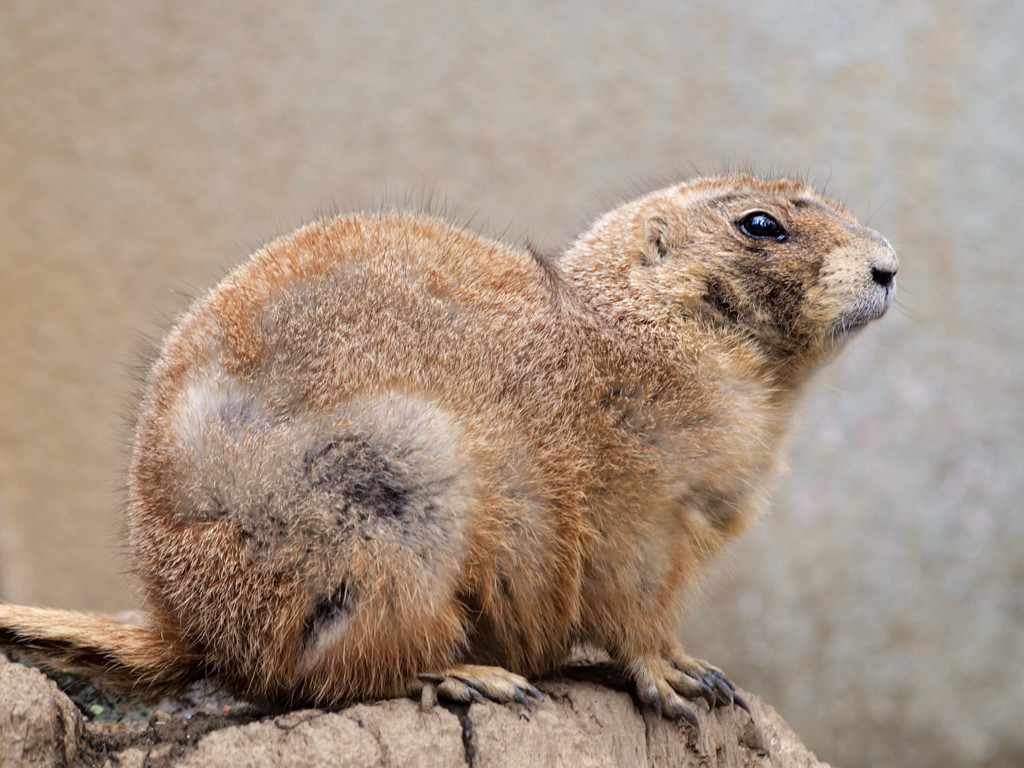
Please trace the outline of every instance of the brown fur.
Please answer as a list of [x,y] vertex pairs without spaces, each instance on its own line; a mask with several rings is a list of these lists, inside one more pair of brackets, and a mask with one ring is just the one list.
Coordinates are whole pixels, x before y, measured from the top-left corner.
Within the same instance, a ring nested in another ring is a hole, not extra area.
[[[801,384],[855,329],[886,311],[893,292],[876,271],[895,273],[897,259],[883,237],[858,225],[846,210],[797,182],[729,176],[701,179],[655,192],[608,213],[557,260],[489,241],[432,217],[392,213],[346,216],[307,226],[259,251],[193,307],[170,334],[149,376],[138,422],[130,471],[129,544],[150,608],[150,627],[134,628],[79,614],[0,606],[0,643],[27,647],[58,667],[85,667],[123,687],[160,691],[209,675],[240,696],[272,706],[324,705],[414,692],[422,674],[455,699],[483,693],[506,701],[530,690],[524,679],[557,668],[574,642],[602,646],[636,681],[641,698],[674,717],[688,714],[678,694],[728,700],[731,688],[714,668],[687,656],[673,636],[684,596],[706,562],[761,511],[779,465],[780,442]],[[784,242],[750,238],[736,223],[757,209],[772,214],[790,233]]]

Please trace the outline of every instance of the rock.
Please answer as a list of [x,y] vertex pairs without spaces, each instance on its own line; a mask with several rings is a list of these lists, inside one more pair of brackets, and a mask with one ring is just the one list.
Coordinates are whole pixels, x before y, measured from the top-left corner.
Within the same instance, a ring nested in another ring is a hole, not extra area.
[[79,749],[83,733],[83,718],[72,702],[57,687],[54,683],[37,670],[0,659],[0,766],[7,768],[71,765]]
[[375,705],[357,705],[340,712],[303,711],[242,726],[222,729],[204,738],[195,750],[173,765],[191,768],[277,767],[290,768],[326,762],[343,768],[369,766],[455,766],[464,762],[462,731],[458,718],[441,708],[425,714],[410,700],[394,700]]
[[15,663],[0,663],[0,765],[66,765],[163,768],[261,768],[328,764],[342,766],[468,766],[482,768],[506,766],[700,766],[704,768],[828,768],[811,754],[771,707],[745,692],[754,716],[732,706],[709,712],[702,701],[691,705],[700,723],[699,732],[684,723],[662,720],[637,705],[620,678],[600,665],[569,668],[566,677],[540,682],[546,700],[527,708],[490,703],[426,707],[419,702],[402,699],[354,705],[337,712],[308,710],[263,717],[242,705],[223,707],[224,714],[151,712],[147,722],[118,722],[114,711],[85,725],[71,701],[39,673]]

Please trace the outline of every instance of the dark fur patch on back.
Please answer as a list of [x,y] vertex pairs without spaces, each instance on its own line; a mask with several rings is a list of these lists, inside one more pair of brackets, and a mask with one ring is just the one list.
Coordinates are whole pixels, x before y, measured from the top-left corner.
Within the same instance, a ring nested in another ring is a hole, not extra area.
[[346,619],[352,611],[352,594],[346,582],[342,582],[333,592],[318,599],[308,614],[303,624],[302,633],[303,643],[307,644],[316,639],[325,628],[332,623]]
[[393,466],[371,443],[361,437],[349,436],[335,439],[323,446],[307,451],[303,459],[303,473],[308,482],[316,489],[343,497],[346,504],[358,507],[366,513],[387,517],[401,517],[408,508],[410,492]]

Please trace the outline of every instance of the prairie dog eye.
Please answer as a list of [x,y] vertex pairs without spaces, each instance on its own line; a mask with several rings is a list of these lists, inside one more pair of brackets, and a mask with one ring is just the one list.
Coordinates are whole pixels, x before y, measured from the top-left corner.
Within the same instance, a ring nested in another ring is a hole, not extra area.
[[788,238],[788,234],[779,221],[769,214],[762,211],[755,211],[747,214],[736,223],[741,232],[746,236],[756,239],[770,239],[782,242]]

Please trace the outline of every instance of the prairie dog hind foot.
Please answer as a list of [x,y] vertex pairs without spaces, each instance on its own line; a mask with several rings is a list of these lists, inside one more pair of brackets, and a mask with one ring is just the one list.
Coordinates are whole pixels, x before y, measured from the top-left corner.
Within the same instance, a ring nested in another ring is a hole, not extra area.
[[499,667],[465,664],[461,664],[444,670],[438,673],[423,673],[417,677],[424,683],[436,685],[438,695],[451,700],[464,703],[479,702],[485,699],[505,703],[518,702],[528,709],[531,708],[530,698],[543,701],[544,695],[524,677]]

